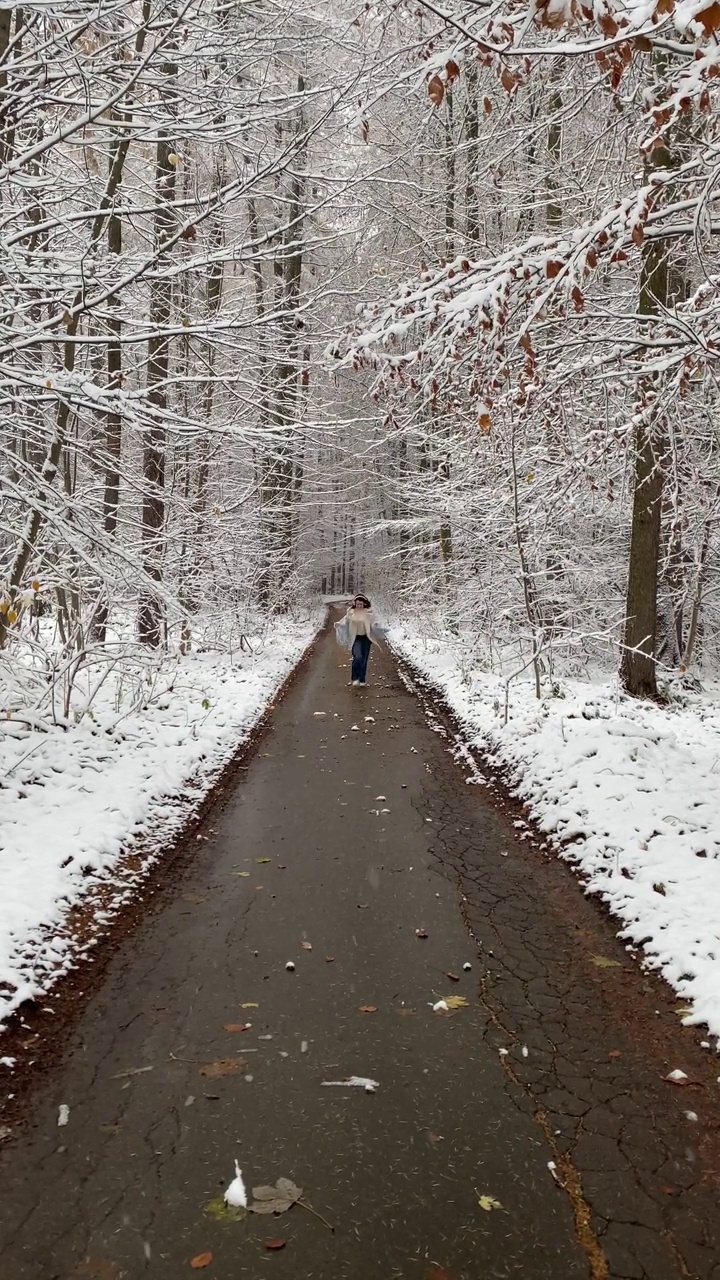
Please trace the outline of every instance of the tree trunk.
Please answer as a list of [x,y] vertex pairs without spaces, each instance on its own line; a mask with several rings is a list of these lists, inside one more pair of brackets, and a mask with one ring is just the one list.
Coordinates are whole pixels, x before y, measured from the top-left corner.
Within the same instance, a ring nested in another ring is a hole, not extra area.
[[[158,415],[150,422],[145,435],[142,464],[143,491],[141,537],[143,569],[146,580],[141,591],[138,618],[138,633],[141,643],[158,648],[163,640],[164,610],[160,590],[154,591],[148,582],[161,586],[163,578],[163,534],[165,515],[166,430],[162,416],[167,408],[167,385],[170,355],[170,338],[167,331],[171,313],[172,287],[170,279],[160,276],[168,261],[162,247],[171,234],[174,222],[173,204],[176,178],[176,161],[170,139],[164,134],[158,138],[156,149],[156,206],[154,222],[154,240],[157,252],[156,261],[157,278],[151,284],[150,320],[151,334],[148,340],[147,400]],[[166,63],[163,70],[166,77],[176,74],[175,64]]]
[[[663,416],[656,408],[658,388],[656,375],[641,385],[641,405],[634,436],[634,490],[623,652],[620,667],[620,681],[631,696],[657,698],[656,659],[658,599],[658,570],[661,548],[661,523],[666,442]],[[661,239],[644,243],[638,311],[651,325],[667,305],[669,292],[668,245]],[[652,167],[669,168],[672,160],[666,148],[653,152]]]

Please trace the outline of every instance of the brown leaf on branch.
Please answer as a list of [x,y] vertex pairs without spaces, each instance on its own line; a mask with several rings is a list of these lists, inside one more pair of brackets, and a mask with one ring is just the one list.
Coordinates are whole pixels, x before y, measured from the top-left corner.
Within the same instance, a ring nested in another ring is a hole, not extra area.
[[430,77],[428,84],[428,95],[433,105],[439,108],[442,104],[445,92],[445,87],[441,78],[436,73]]
[[720,29],[720,4],[719,0],[714,0],[709,6],[695,14],[695,21],[700,22],[703,27],[706,37]]
[[563,261],[550,259],[546,263],[545,272],[548,279],[554,279],[560,274],[563,269],[564,265]]

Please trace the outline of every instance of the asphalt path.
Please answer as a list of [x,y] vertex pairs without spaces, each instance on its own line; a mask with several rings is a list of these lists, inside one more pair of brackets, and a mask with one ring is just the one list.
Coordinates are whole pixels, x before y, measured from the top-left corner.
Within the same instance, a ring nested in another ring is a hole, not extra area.
[[[510,1280],[718,1280],[720,1276],[717,1115],[704,1055],[623,949],[596,905],[584,900],[569,872],[535,848],[517,814],[507,813],[453,757],[453,734],[386,656],[372,655],[368,689],[349,689],[345,657],[327,635],[275,711],[237,786],[205,816],[194,858],[167,884],[139,927],[119,944],[100,985],[69,1028],[62,1056],[31,1097],[25,1127],[0,1149],[0,1277],[4,1280],[177,1280],[195,1270],[218,1280]],[[302,1201],[281,1214],[226,1216],[220,1206],[237,1158],[248,1190],[286,1177],[302,1190]],[[678,1090],[662,1078],[676,1066],[689,1071],[690,1087]],[[343,1083],[355,1075],[377,1082],[373,1091]]]

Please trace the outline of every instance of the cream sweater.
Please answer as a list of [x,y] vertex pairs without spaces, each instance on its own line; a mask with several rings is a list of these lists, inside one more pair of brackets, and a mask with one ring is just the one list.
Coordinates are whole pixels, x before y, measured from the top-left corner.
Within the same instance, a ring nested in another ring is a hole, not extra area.
[[351,647],[358,635],[367,635],[373,644],[377,644],[372,630],[374,619],[372,610],[364,609],[355,609],[351,606],[346,614],[349,630]]

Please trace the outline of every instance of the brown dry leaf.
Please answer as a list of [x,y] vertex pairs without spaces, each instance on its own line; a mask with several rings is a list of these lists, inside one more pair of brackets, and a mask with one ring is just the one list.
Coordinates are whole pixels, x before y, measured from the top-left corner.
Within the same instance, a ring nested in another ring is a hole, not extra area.
[[444,1141],[444,1136],[435,1134],[433,1131],[427,1130],[426,1134],[428,1142],[431,1146],[435,1146]]
[[359,1011],[363,1013],[374,1013],[378,1011],[378,1007],[369,1005],[359,1006]]
[[326,956],[325,958],[325,962],[328,963],[334,963],[335,961],[335,957],[333,956]]
[[190,1262],[191,1269],[202,1269],[207,1267],[213,1262],[213,1255],[211,1251],[207,1251],[193,1257]]
[[418,939],[428,939],[428,934],[426,930],[421,928],[415,929],[415,934]]
[[608,1052],[608,1058],[615,1059],[622,1057],[621,1051],[617,1050],[618,1049],[614,1049]]
[[279,1178],[276,1182],[275,1187],[263,1186],[252,1188],[253,1202],[249,1207],[250,1211],[259,1214],[278,1214],[288,1211],[302,1196],[304,1191],[287,1178]]
[[304,941],[302,941],[300,945],[302,949],[308,951],[312,951],[313,948],[311,943]]
[[228,1032],[244,1032],[250,1029],[251,1024],[247,1023],[243,1024],[227,1023],[223,1025],[223,1029]]
[[72,1275],[82,1277],[86,1280],[114,1280],[119,1274],[120,1269],[118,1265],[107,1258],[87,1256],[77,1267]]
[[714,0],[710,5],[699,12],[695,16],[697,21],[701,23],[707,37],[720,28],[720,4],[718,0]]
[[446,975],[449,979],[455,982],[460,982],[460,976],[448,971]]
[[217,1079],[225,1076],[239,1073],[245,1070],[246,1064],[242,1058],[237,1057],[235,1058],[224,1058],[202,1065],[199,1069],[199,1074],[204,1077],[210,1079]]
[[271,1251],[278,1251],[286,1247],[287,1241],[281,1238],[274,1238],[265,1241],[265,1249]]
[[433,105],[439,108],[442,104],[445,92],[445,88],[442,80],[436,73],[430,77],[428,84],[428,95]]
[[433,1262],[427,1274],[427,1280],[454,1280],[454,1278],[448,1270],[439,1264]]

